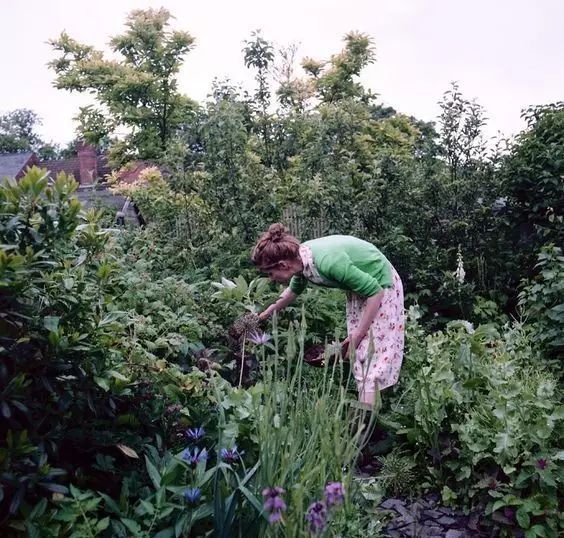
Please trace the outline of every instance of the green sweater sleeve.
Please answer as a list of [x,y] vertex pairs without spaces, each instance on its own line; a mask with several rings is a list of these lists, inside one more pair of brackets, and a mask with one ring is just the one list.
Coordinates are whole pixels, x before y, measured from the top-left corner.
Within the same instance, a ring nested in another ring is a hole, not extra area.
[[296,275],[291,278],[289,285],[290,290],[296,294],[296,295],[300,295],[305,289],[307,285],[307,280],[304,276],[300,275]]
[[319,271],[328,278],[340,284],[344,288],[354,292],[361,296],[368,297],[375,295],[384,289],[378,281],[378,280],[355,266],[349,257],[346,253],[343,252],[325,256],[319,261]]

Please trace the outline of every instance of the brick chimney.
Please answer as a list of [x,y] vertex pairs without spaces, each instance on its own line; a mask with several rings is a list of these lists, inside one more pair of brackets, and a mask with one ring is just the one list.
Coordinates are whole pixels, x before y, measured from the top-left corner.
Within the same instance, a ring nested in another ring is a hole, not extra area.
[[97,155],[95,147],[83,141],[82,141],[77,144],[77,150],[79,165],[79,183],[82,185],[92,185],[97,178],[98,173],[97,166]]

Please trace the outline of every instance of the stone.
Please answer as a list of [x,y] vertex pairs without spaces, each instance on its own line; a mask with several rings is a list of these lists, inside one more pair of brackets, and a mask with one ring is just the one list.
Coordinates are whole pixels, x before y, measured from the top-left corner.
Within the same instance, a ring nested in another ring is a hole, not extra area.
[[424,508],[423,504],[420,502],[415,502],[409,507],[409,511],[416,516],[423,512]]
[[403,517],[401,517],[393,520],[388,524],[387,528],[391,530],[397,530],[402,529],[413,523],[413,518],[407,519]]
[[387,510],[395,510],[399,512],[398,507],[404,508],[405,507],[405,503],[399,499],[390,498],[381,503],[380,507]]
[[444,531],[442,527],[433,525],[431,526],[426,526],[426,525],[420,528],[419,537],[422,538],[434,538],[439,537],[443,538],[444,534]]
[[427,518],[437,520],[445,516],[443,513],[436,510],[425,510],[422,515]]
[[437,509],[439,510],[439,511],[448,516],[452,516],[456,514],[455,513],[451,508],[445,507],[441,507]]
[[434,508],[437,504],[439,500],[439,495],[435,493],[430,493],[424,497],[425,502],[432,508]]
[[445,536],[445,538],[465,538],[466,535],[463,531],[451,529],[449,530],[448,530]]
[[455,524],[456,523],[456,519],[446,516],[444,516],[437,520],[437,522],[441,525],[446,526],[450,526]]
[[474,531],[478,531],[479,530],[480,520],[480,515],[477,513],[475,513],[470,515],[468,522],[468,528]]
[[411,520],[408,522],[413,522],[414,518],[414,514],[409,510],[407,509],[405,505],[398,505],[396,509],[399,514],[401,514],[405,520]]

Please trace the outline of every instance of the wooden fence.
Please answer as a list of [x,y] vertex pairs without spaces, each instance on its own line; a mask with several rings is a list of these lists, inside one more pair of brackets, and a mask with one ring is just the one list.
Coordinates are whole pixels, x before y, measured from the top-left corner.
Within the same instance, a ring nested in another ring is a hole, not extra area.
[[282,223],[287,227],[291,234],[302,240],[309,240],[327,235],[329,227],[327,220],[323,217],[311,218],[304,217],[300,210],[300,208],[296,206],[289,206],[283,210]]

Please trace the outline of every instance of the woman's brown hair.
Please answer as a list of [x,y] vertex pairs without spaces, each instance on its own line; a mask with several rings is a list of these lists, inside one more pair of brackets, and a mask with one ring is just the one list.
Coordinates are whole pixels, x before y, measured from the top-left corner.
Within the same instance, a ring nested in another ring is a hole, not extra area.
[[300,243],[298,239],[289,233],[281,223],[274,223],[260,237],[252,252],[251,259],[254,264],[262,269],[273,265],[283,260],[291,260],[298,257]]

